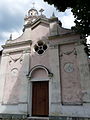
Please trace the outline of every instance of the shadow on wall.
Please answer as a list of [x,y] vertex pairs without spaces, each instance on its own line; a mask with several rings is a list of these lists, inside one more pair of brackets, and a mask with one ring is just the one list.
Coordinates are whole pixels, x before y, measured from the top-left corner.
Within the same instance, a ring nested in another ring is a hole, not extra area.
[[3,106],[5,106],[5,111],[4,109],[3,113],[8,114],[28,114],[26,113],[27,111],[27,92],[28,80],[26,75],[28,74],[29,68],[30,55],[27,54],[29,53],[22,54],[24,53],[15,53],[14,52],[15,56],[13,54],[8,56],[8,65],[7,69],[8,73],[7,71],[4,87],[3,100]]
[[[29,93],[28,90],[29,81],[27,77],[28,74],[31,68],[33,68],[35,66],[39,65],[43,65],[49,69],[50,69],[49,60],[49,50],[48,47],[44,54],[39,56],[35,51],[31,50],[31,54],[29,50],[29,53],[28,50],[25,52],[22,51],[22,52],[9,53],[8,60],[8,65],[7,65],[5,81],[4,86],[2,105],[5,109],[4,109],[2,114],[5,114],[6,116],[10,114],[12,114],[14,117],[14,114],[19,115],[26,115],[28,114],[27,110],[28,108],[27,103],[28,105],[28,97],[29,97],[28,93],[30,94],[30,90]],[[33,72],[32,77],[34,77],[34,75],[38,76],[36,72],[35,71],[35,75]],[[40,74],[42,71],[39,69],[38,69]],[[47,39],[46,38],[46,42],[44,41],[47,44]],[[47,35],[45,36],[47,37]],[[41,39],[43,40],[43,38]],[[44,38],[45,40],[45,37]]]
[[[51,33],[49,33],[51,38],[53,38],[50,42],[50,40],[47,40],[47,36],[49,35],[44,36],[44,38],[42,36],[41,40],[43,40],[44,39],[44,41],[47,45],[48,47],[46,51],[42,54],[40,55],[39,56],[37,52],[33,51],[33,47],[34,45],[31,46],[31,52],[25,52],[27,53],[20,52],[19,54],[19,52],[12,54],[9,55],[8,62],[8,67],[6,71],[8,71],[6,75],[5,83],[4,88],[3,100],[3,104],[5,107],[5,111],[4,109],[3,113],[8,114],[20,114],[27,115],[28,113],[27,109],[28,107],[28,99],[30,92],[30,90],[28,93],[28,89],[29,81],[27,77],[27,76],[29,72],[34,66],[41,65],[45,66],[48,69],[52,71],[52,67],[50,62],[52,62],[52,65],[55,66],[56,69],[59,69],[57,70],[60,74],[60,69],[58,68],[62,66],[57,67],[57,65],[54,60],[55,60],[54,57],[56,54],[55,52],[50,52],[49,46],[53,46],[51,51],[54,51],[55,45],[58,45],[62,39],[62,41],[66,41],[70,39],[78,39],[76,38],[72,38],[71,36],[66,38],[67,34],[67,30],[70,36],[71,31],[66,29],[64,30],[63,28],[59,27],[53,26],[51,30]],[[59,36],[60,34],[65,36],[65,38],[54,38],[52,37],[55,36]],[[36,73],[31,77],[36,76],[38,77],[38,74]],[[61,59],[59,55],[58,57],[59,61]],[[40,72],[39,70],[39,78],[40,76],[41,70]],[[58,50],[58,56],[60,53],[59,52]],[[51,54],[53,56],[50,58]],[[51,85],[54,86],[54,83]],[[46,38],[46,40],[45,41],[45,36]],[[55,97],[54,94],[53,97]],[[61,80],[60,83],[61,85]],[[60,32],[61,30],[61,34]],[[63,33],[64,31],[64,35]],[[75,82],[74,80],[73,82]],[[38,33],[37,34],[38,36]],[[42,79],[42,76],[41,77]],[[57,89],[57,86],[56,87]]]

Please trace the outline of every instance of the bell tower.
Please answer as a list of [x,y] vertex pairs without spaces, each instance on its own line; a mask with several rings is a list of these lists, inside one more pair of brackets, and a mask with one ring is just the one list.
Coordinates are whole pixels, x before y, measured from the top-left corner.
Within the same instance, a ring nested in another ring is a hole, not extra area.
[[28,12],[28,13],[25,17],[24,19],[25,23],[25,25],[31,24],[36,20],[38,16],[38,12],[34,7],[34,2],[33,4],[33,8],[31,8]]

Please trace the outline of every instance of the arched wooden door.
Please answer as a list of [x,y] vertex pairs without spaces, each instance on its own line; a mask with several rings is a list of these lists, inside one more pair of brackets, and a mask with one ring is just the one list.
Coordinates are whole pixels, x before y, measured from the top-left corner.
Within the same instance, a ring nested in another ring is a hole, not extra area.
[[49,88],[48,81],[43,81],[45,82],[41,81],[39,82],[33,82],[32,85],[32,116],[48,116],[49,112]]

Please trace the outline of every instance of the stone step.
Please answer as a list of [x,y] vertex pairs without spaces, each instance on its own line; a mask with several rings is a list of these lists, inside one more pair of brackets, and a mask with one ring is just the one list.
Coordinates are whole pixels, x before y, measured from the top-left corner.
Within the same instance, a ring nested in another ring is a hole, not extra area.
[[48,119],[40,119],[34,118],[36,119],[32,118],[28,120],[50,120]]
[[49,117],[28,117],[28,120],[49,120]]

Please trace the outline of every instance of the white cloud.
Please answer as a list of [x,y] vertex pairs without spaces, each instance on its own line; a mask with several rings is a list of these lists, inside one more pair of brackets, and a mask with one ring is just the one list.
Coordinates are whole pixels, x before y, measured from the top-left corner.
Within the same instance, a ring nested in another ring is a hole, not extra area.
[[90,36],[88,36],[87,39],[87,44],[90,44]]
[[1,10],[0,19],[0,44],[4,42],[1,41],[4,41],[8,39],[11,33],[12,33],[13,39],[14,39],[20,35],[21,33],[21,32],[23,25],[24,17],[26,13],[27,15],[28,10],[33,7],[32,3],[35,2],[35,8],[39,11],[42,7],[45,10],[44,13],[47,17],[51,17],[53,12],[54,12],[57,17],[59,17],[59,18],[63,24],[63,27],[70,28],[73,24],[74,26],[74,19],[72,14],[70,10],[66,10],[65,12],[60,12],[56,11],[56,7],[55,9],[53,5],[50,5],[45,2],[42,1],[44,0],[22,0],[24,1],[20,0],[2,0],[0,3],[0,12]]
[[15,30],[12,34],[12,39],[16,39],[17,38],[23,33],[21,29],[20,31],[16,32]]
[[61,16],[61,20],[63,24],[61,25],[66,28],[72,28],[70,27],[75,26],[74,19],[74,17],[70,9],[67,9],[63,15]]

